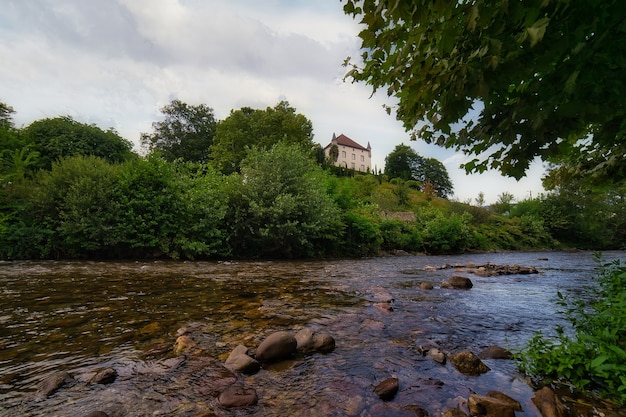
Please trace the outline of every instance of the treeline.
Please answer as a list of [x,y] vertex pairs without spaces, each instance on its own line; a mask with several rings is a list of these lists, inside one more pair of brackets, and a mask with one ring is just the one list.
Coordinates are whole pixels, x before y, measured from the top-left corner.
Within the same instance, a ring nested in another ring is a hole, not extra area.
[[[210,147],[198,145],[211,129],[198,134],[196,121],[184,124],[178,116],[154,124],[154,132],[143,137],[150,144],[147,157],[133,153],[131,144],[113,131],[79,123],[67,117],[40,120],[20,129],[13,127],[10,106],[0,105],[1,168],[0,173],[0,259],[123,259],[163,257],[177,259],[352,257],[375,255],[398,250],[436,254],[491,250],[554,248],[561,242],[580,247],[606,248],[619,247],[624,241],[623,190],[591,196],[562,190],[517,204],[507,198],[490,208],[444,200],[415,182],[383,175],[348,173],[332,170],[312,140],[310,122],[283,102],[265,110],[241,109],[216,124]],[[171,134],[167,142],[160,129]],[[569,205],[575,200],[577,211]]]

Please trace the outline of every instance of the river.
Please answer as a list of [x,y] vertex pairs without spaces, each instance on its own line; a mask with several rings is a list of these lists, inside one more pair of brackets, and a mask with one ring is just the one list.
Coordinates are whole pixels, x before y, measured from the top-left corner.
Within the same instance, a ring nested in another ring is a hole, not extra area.
[[[117,262],[0,262],[0,416],[84,416],[95,410],[105,411],[110,417],[160,415],[193,416],[395,416],[407,415],[406,405],[418,405],[436,417],[449,408],[464,408],[469,394],[497,390],[519,400],[524,410],[518,416],[539,416],[531,400],[533,391],[511,360],[484,360],[492,370],[480,376],[461,375],[448,361],[444,366],[420,354],[419,344],[432,342],[448,353],[470,350],[476,353],[493,344],[514,350],[523,346],[536,331],[552,332],[557,325],[566,325],[554,301],[556,294],[583,295],[597,265],[591,252],[519,252],[444,256],[405,256],[350,260],[194,262],[155,261]],[[149,356],[150,351],[171,347],[182,327],[190,328],[209,366],[218,366],[238,343],[254,349],[266,335],[279,330],[296,331],[304,327],[334,336],[337,345],[332,353],[303,356],[265,368],[253,376],[238,375],[238,382],[254,388],[260,400],[255,407],[233,410],[221,409],[205,379],[193,373],[174,369],[171,353],[167,359]],[[468,263],[535,266],[540,273],[483,277],[448,269],[425,270],[427,266],[464,265]],[[38,382],[63,369],[75,379],[48,398],[34,398]],[[399,379],[400,389],[394,400],[385,404],[371,392],[377,383],[391,375]],[[471,291],[441,288],[440,283],[454,274],[463,274],[474,282]],[[89,377],[102,368],[114,368],[119,375],[111,385],[89,384]],[[391,312],[376,306],[383,298],[393,299]],[[626,259],[624,252],[607,252],[604,259]],[[592,413],[603,404],[597,403],[577,413]],[[432,291],[419,288],[422,281],[434,284]]]

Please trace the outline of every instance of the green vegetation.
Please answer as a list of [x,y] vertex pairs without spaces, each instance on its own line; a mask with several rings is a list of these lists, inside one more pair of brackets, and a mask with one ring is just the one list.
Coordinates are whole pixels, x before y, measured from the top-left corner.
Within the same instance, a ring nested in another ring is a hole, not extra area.
[[464,166],[470,172],[499,169],[503,174],[521,178],[534,158],[568,164],[569,171],[579,176],[594,176],[596,180],[625,178],[626,126],[623,99],[626,88],[624,49],[626,30],[626,12],[620,0],[542,1],[453,1],[345,0],[344,12],[360,21],[362,54],[353,64],[347,58],[348,78],[371,85],[374,91],[381,90],[397,99],[396,116],[417,138],[443,146],[455,148],[477,157]]
[[574,181],[557,167],[546,179],[551,193],[516,203],[512,195],[504,192],[491,207],[480,207],[444,199],[453,188],[441,162],[420,157],[406,145],[400,145],[388,156],[385,174],[366,174],[331,167],[313,144],[311,122],[284,102],[266,110],[240,109],[213,127],[212,111],[207,105],[192,106],[176,101],[164,109],[165,121],[154,124],[155,133],[144,138],[151,152],[143,157],[131,152],[129,142],[114,133],[64,117],[36,121],[20,130],[13,127],[11,107],[2,105],[0,132],[7,140],[0,143],[0,259],[123,258],[171,258],[175,259],[353,257],[370,256],[399,250],[437,254],[477,251],[556,248],[562,245],[598,249],[619,248],[626,237],[626,187],[597,188],[584,181]]
[[538,332],[520,354],[521,366],[523,370],[538,380],[558,381],[572,385],[580,390],[592,390],[621,403],[626,402],[626,266],[615,262],[602,265],[595,286],[585,298],[577,297],[568,298],[559,293],[559,303],[564,309],[563,313],[573,328],[573,335],[558,327],[555,338]]

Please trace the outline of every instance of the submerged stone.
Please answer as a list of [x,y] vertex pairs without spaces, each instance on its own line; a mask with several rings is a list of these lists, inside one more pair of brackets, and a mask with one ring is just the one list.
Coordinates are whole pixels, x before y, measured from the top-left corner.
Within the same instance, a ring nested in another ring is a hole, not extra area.
[[258,401],[257,393],[254,389],[237,386],[230,386],[220,393],[218,400],[221,406],[228,408],[237,408],[248,407],[256,405]]

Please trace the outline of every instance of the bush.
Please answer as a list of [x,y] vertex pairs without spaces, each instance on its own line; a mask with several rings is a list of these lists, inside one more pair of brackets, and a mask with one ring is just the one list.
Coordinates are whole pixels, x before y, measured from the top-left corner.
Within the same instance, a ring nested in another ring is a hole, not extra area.
[[422,232],[423,247],[426,252],[434,254],[459,253],[467,250],[475,246],[474,232],[469,224],[471,221],[471,215],[467,213],[461,215],[453,213],[446,217],[440,211],[436,211],[433,217],[425,222],[425,226]]
[[566,382],[580,389],[596,390],[605,397],[615,399],[622,403],[626,402],[626,266],[621,265],[617,261],[602,266],[599,271],[596,287],[591,289],[591,295],[588,300],[577,298],[570,300],[558,292],[558,302],[564,309],[563,313],[572,326],[574,334],[570,335],[562,328],[556,328],[556,336],[551,338],[538,331],[519,355],[521,369],[537,380],[558,381]]
[[394,250],[417,251],[421,250],[422,240],[414,224],[398,220],[388,220],[386,221],[382,221],[379,226],[381,236],[383,240],[382,247],[383,250]]

